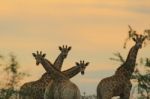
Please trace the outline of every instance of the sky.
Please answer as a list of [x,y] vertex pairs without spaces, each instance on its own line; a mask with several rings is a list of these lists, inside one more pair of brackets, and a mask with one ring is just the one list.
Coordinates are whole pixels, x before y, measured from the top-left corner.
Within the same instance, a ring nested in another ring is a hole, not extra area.
[[[126,49],[123,49],[123,45],[126,38],[129,30],[128,25],[131,25],[133,29],[137,30],[138,33],[143,33],[144,29],[150,28],[150,0],[0,0],[0,52],[5,55],[8,55],[8,53],[12,52],[16,55],[19,62],[21,71],[29,73],[31,76],[25,78],[23,83],[39,79],[44,72],[45,72],[42,66],[36,66],[35,61],[31,53],[41,49],[43,52],[47,53],[47,58],[53,63],[60,52],[57,47],[64,44],[67,45],[72,46],[72,48],[64,62],[63,66],[63,70],[71,67],[75,65],[75,62],[82,60],[89,61],[90,65],[86,69],[85,76],[78,75],[71,79],[80,89],[82,94],[84,91],[88,94],[96,94],[96,88],[100,80],[113,74],[115,70],[120,64],[116,62],[109,60],[110,57],[113,57],[113,53],[120,52],[125,58],[127,55],[129,50],[133,45],[132,41],[129,42]],[[142,48],[138,54],[138,58],[143,57],[150,57],[148,53],[150,49],[150,45],[146,45],[148,46]]]

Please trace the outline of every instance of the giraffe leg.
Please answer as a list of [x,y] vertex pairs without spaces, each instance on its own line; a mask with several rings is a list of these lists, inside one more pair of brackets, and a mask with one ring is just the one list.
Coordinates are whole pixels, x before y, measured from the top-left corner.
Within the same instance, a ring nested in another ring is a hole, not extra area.
[[120,99],[129,99],[130,97],[130,93],[132,86],[132,84],[131,83],[127,83],[129,84],[125,84],[127,85],[125,86],[123,94],[120,95]]
[[112,99],[112,96],[105,96],[103,97],[101,98],[103,99]]
[[102,94],[102,99],[112,99],[113,95],[112,93],[107,93],[103,95]]
[[120,99],[129,99],[130,95],[130,92],[129,92],[122,94],[120,97]]

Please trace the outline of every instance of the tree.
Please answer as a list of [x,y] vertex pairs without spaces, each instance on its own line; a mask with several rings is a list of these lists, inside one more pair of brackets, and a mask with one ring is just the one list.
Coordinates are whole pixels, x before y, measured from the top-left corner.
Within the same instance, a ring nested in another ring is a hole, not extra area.
[[[138,93],[142,94],[140,95],[148,99],[150,99],[149,92],[150,94],[150,71],[148,70],[147,69],[146,74],[142,75],[139,71],[138,68],[135,72],[136,73],[132,76],[134,77],[134,75],[137,80],[138,78]],[[148,57],[147,59],[146,57],[144,66],[146,67],[150,67],[150,61],[148,60],[150,60]],[[146,92],[147,96],[144,95],[144,92]]]
[[21,72],[19,72],[19,65],[15,55],[14,54],[10,54],[9,57],[10,59],[8,64],[5,64],[3,65],[4,69],[3,67],[3,72],[5,75],[5,79],[3,79],[4,83],[3,85],[2,83],[2,88],[0,90],[0,99],[8,99],[13,95],[15,95],[17,98],[18,90],[17,92],[17,87],[18,87],[20,82],[23,78],[25,76],[29,76],[25,73]]

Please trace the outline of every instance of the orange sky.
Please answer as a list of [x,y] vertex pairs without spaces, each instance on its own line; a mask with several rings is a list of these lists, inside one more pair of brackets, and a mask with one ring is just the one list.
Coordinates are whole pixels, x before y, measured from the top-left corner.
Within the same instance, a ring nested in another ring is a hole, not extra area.
[[[109,60],[109,58],[113,55],[112,53],[119,51],[126,57],[128,51],[132,44],[128,44],[127,49],[123,49],[123,43],[127,36],[128,28],[128,23],[136,30],[141,34],[145,28],[150,28],[150,1],[148,0],[137,1],[137,0],[98,0],[77,0],[73,1],[67,0],[4,0],[0,2],[0,38],[1,42],[0,43],[1,47],[0,52],[6,55],[10,52],[14,52],[19,60],[22,71],[25,71],[33,75],[27,78],[26,77],[26,81],[31,81],[31,79],[38,79],[44,71],[42,67],[35,67],[35,61],[31,55],[31,53],[37,50],[41,50],[47,53],[47,58],[53,62],[59,53],[58,46],[64,44],[71,45],[72,49],[64,63],[63,69],[69,68],[74,65],[75,62],[81,60],[79,59],[84,59],[91,62],[90,66],[87,69],[85,76],[78,75],[71,80],[76,83],[80,88],[82,92],[85,91],[88,93],[94,93],[99,80],[103,78],[112,74],[119,65],[116,63]],[[150,48],[149,45],[141,50],[138,57],[149,57],[148,53]]]

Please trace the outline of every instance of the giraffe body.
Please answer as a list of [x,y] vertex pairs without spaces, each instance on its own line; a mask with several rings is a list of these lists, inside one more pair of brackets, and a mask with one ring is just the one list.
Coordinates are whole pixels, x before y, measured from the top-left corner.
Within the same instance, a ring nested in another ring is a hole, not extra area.
[[46,89],[44,96],[44,99],[79,99],[81,98],[80,91],[76,85],[70,81],[63,80],[55,81],[57,80],[53,81],[55,82],[49,83],[49,85]]
[[120,96],[121,98],[122,99],[129,99],[130,93],[130,92],[132,85],[130,81],[131,80],[128,80],[125,76],[121,75],[113,75],[113,76],[105,78],[106,79],[100,80],[102,81],[98,84],[97,91],[97,95],[98,99],[110,99],[114,96]]
[[[44,95],[44,99],[79,99],[81,98],[80,91],[76,85],[69,80],[64,79],[66,80],[60,79],[62,80],[56,79],[55,79],[50,83],[49,84],[47,88],[46,86],[46,90]],[[84,73],[84,71],[86,67],[87,66],[89,65],[88,61],[87,63],[84,63],[84,61],[80,61],[80,63],[76,62],[76,64],[77,66],[67,70],[71,72],[65,72],[65,71],[63,72],[66,77],[72,78],[72,77],[80,72],[81,72],[82,76]]]

